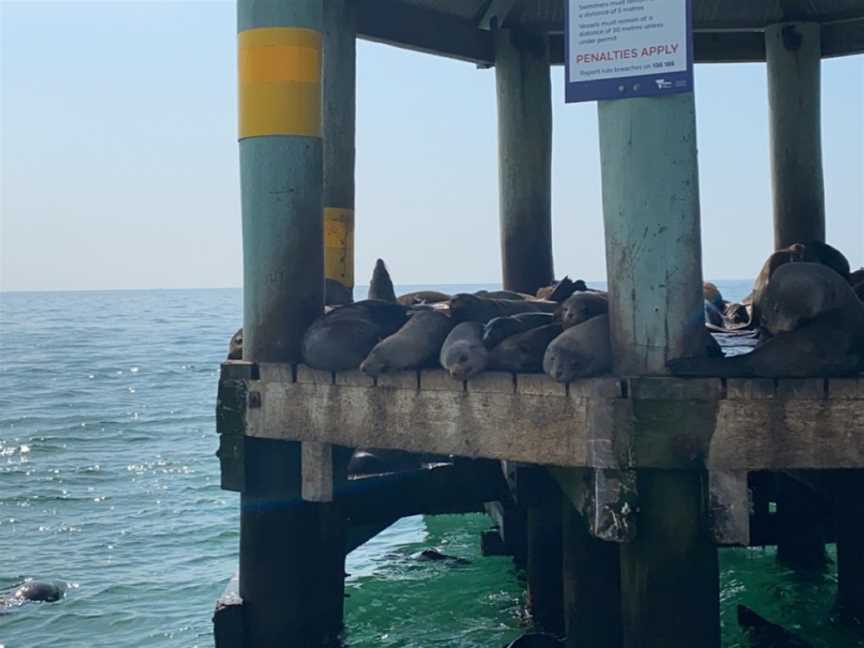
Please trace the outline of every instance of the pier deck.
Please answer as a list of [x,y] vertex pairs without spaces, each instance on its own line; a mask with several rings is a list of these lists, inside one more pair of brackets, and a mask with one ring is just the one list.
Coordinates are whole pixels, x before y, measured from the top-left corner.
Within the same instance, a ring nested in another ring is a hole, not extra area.
[[588,379],[563,386],[543,375],[486,373],[464,383],[452,380],[442,369],[399,373],[375,381],[359,372],[320,372],[301,365],[229,362],[223,364],[219,430],[228,445],[241,436],[359,447],[391,448],[427,453],[507,460],[550,466],[613,469],[649,468],[739,471],[864,468],[864,377],[836,379],[690,379],[657,377]]

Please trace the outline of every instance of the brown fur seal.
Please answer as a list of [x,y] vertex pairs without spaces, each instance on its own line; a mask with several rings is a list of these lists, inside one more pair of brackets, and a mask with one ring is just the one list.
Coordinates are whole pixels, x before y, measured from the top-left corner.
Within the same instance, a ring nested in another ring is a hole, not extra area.
[[451,377],[461,380],[465,380],[484,371],[488,363],[489,357],[488,352],[482,341],[483,325],[478,322],[464,322],[457,325],[450,331],[442,346],[439,358],[441,366],[448,371]]
[[407,309],[398,304],[374,300],[366,300],[350,305],[334,309],[314,322],[305,333],[302,344],[302,354],[305,363],[311,367],[323,370],[338,371],[356,368],[360,365],[374,346],[381,340],[399,330],[407,321]]
[[609,372],[612,366],[612,359],[608,315],[604,314],[589,319],[567,329],[547,347],[543,360],[543,368],[546,373],[557,381],[563,383],[570,382],[576,378],[594,376]]
[[506,371],[516,373],[537,373],[542,371],[543,359],[548,344],[561,333],[562,329],[560,323],[556,322],[551,324],[543,326],[509,337],[496,346],[490,353],[489,367],[494,370]]
[[492,349],[505,339],[511,336],[542,326],[551,324],[556,316],[550,313],[534,312],[527,312],[514,315],[494,318],[483,327],[482,341],[487,349]]
[[536,298],[553,301],[561,303],[577,291],[587,291],[587,286],[583,280],[572,281],[569,276],[565,276],[562,280],[555,282],[551,285],[539,288],[536,293]]
[[761,296],[762,311],[761,320],[763,328],[771,336],[751,353],[723,359],[689,358],[674,360],[668,363],[673,372],[680,375],[716,376],[801,377],[852,375],[864,367],[864,305],[843,277],[826,265],[812,263],[790,263],[776,269]]
[[393,302],[397,301],[392,281],[386,266],[382,259],[378,259],[374,268],[368,291],[368,299],[372,299]]
[[451,299],[451,295],[435,291],[418,291],[414,292],[408,293],[399,296],[397,300],[402,305],[411,306],[419,304],[431,304],[445,302]]
[[27,601],[36,602],[43,602],[50,603],[59,601],[64,596],[65,590],[64,586],[51,582],[27,581],[16,588],[11,595],[5,596],[0,596],[0,606],[10,606],[19,605]]
[[582,323],[594,317],[608,313],[608,294],[600,292],[577,292],[567,299],[561,306],[559,315],[563,328],[567,329]]
[[420,368],[431,364],[440,352],[443,343],[454,324],[451,318],[442,313],[430,310],[415,313],[400,330],[384,339],[373,348],[360,366],[361,370],[368,375],[375,377],[387,372]]
[[242,360],[243,344],[243,328],[240,328],[231,338],[229,342],[229,351],[227,357],[228,360]]
[[703,282],[703,296],[705,301],[713,305],[718,308],[722,308],[724,303],[722,295],[716,285],[711,282]]
[[850,275],[850,266],[845,256],[835,248],[825,243],[815,242],[797,243],[775,252],[767,259],[755,281],[750,298],[743,301],[752,303],[752,317],[751,324],[755,326],[761,325],[761,302],[762,296],[774,273],[785,264],[800,262],[821,264],[833,270],[848,282]]
[[482,298],[469,294],[456,294],[450,301],[450,312],[455,321],[459,322],[466,321],[476,321],[484,324],[493,318],[527,312],[541,312],[554,313],[558,307],[558,303],[537,300],[531,301],[502,300]]
[[532,295],[502,289],[494,291],[480,290],[473,293],[475,296],[487,299],[499,299],[515,301],[522,301],[528,299],[535,299]]

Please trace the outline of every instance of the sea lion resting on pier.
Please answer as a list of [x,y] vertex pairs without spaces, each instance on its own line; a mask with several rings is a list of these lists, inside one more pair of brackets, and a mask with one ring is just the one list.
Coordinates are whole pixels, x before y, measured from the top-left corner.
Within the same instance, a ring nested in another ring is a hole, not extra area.
[[488,349],[492,349],[505,339],[511,336],[542,326],[550,324],[554,321],[555,315],[550,313],[536,312],[528,312],[514,315],[492,318],[483,328],[482,339],[484,346]]
[[554,313],[559,305],[555,302],[537,300],[531,301],[526,300],[522,301],[481,298],[470,294],[462,293],[453,296],[450,302],[450,312],[456,322],[469,321],[476,321],[484,324],[493,318],[527,312],[541,312]]
[[422,368],[433,363],[440,351],[444,341],[454,325],[453,319],[440,312],[429,310],[415,313],[403,327],[374,346],[360,366],[361,370],[368,375],[376,377],[387,372]]
[[490,352],[489,366],[491,369],[516,373],[537,373],[542,371],[544,354],[551,341],[561,334],[562,329],[559,321],[506,338]]
[[864,302],[859,300],[846,279],[827,265],[798,262],[783,265],[775,270],[760,296],[760,322],[764,332],[771,336],[751,353],[729,358],[684,358],[671,361],[669,366],[675,374],[684,375],[731,377],[801,377],[853,375],[864,368]]
[[448,371],[451,377],[461,380],[465,380],[485,370],[489,359],[489,354],[483,343],[483,325],[478,322],[462,322],[454,327],[450,332],[442,345],[439,358],[441,366]]
[[543,356],[543,368],[546,373],[558,382],[567,383],[577,378],[599,375],[611,371],[612,363],[608,313],[588,319],[568,328],[550,343]]
[[396,299],[399,303],[407,306],[411,306],[419,304],[434,304],[448,301],[451,299],[451,295],[435,291],[417,291],[401,295]]
[[608,294],[603,292],[577,292],[562,303],[559,313],[563,328],[567,329],[587,321],[594,317],[608,313]]
[[305,364],[317,369],[335,371],[357,368],[363,361],[378,342],[399,330],[407,320],[408,308],[398,304],[375,300],[366,300],[335,309],[318,319],[307,329],[302,342],[302,353]]

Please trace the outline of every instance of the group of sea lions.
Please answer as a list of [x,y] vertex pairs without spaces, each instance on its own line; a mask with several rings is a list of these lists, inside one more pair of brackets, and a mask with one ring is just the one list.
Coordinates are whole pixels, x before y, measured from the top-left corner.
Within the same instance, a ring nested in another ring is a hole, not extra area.
[[740,304],[726,303],[709,283],[705,288],[706,321],[713,330],[730,331],[754,330],[759,335],[759,342],[752,353],[728,358],[681,358],[668,363],[674,374],[729,377],[820,377],[854,375],[864,370],[864,268],[851,273],[849,262],[839,250],[823,242],[794,243],[770,255],[757,277],[750,295]]
[[[302,343],[303,361],[311,367],[334,372],[358,368],[374,378],[391,372],[441,366],[456,380],[466,380],[486,370],[520,373],[544,372],[560,383],[610,372],[612,364],[608,313],[608,295],[567,277],[530,295],[504,290],[449,295],[435,290],[396,295],[387,267],[380,258],[375,265],[367,299],[353,304],[349,290],[328,285],[339,283],[328,280],[326,312],[308,328]],[[851,375],[864,369],[864,268],[851,273],[848,261],[840,251],[823,242],[797,243],[770,255],[756,279],[751,294],[740,303],[726,302],[714,284],[704,283],[706,339],[702,356],[671,360],[668,368],[677,375],[791,377]],[[728,358],[708,331],[758,336],[758,343],[751,353]],[[242,353],[242,328],[232,339],[228,358],[239,358]]]
[[413,292],[397,297],[386,264],[378,259],[370,283],[368,299],[331,308],[308,328],[302,343],[303,361],[311,367],[322,370],[339,371],[357,368],[374,378],[391,372],[441,366],[455,379],[464,381],[486,370],[520,373],[545,371],[561,382],[608,372],[611,365],[608,325],[608,298],[605,292],[589,290],[583,281],[572,281],[567,277],[531,295],[504,290],[450,295],[434,291]]

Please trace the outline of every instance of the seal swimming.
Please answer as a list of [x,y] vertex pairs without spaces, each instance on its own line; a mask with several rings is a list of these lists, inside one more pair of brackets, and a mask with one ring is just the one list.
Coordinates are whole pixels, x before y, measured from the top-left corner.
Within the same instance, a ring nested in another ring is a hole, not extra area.
[[0,596],[0,605],[8,606],[13,605],[19,605],[27,601],[36,602],[43,602],[50,603],[59,601],[65,595],[65,587],[56,583],[39,581],[26,581],[15,589],[10,596]]
[[440,312],[430,310],[414,313],[405,325],[395,333],[385,338],[373,347],[360,366],[361,371],[373,377],[392,371],[422,368],[432,363],[440,351],[444,341],[454,324],[451,318]]
[[488,350],[483,343],[483,326],[478,322],[463,322],[456,325],[450,332],[442,345],[439,358],[441,366],[449,372],[450,376],[459,380],[465,380],[485,370],[489,360]]

